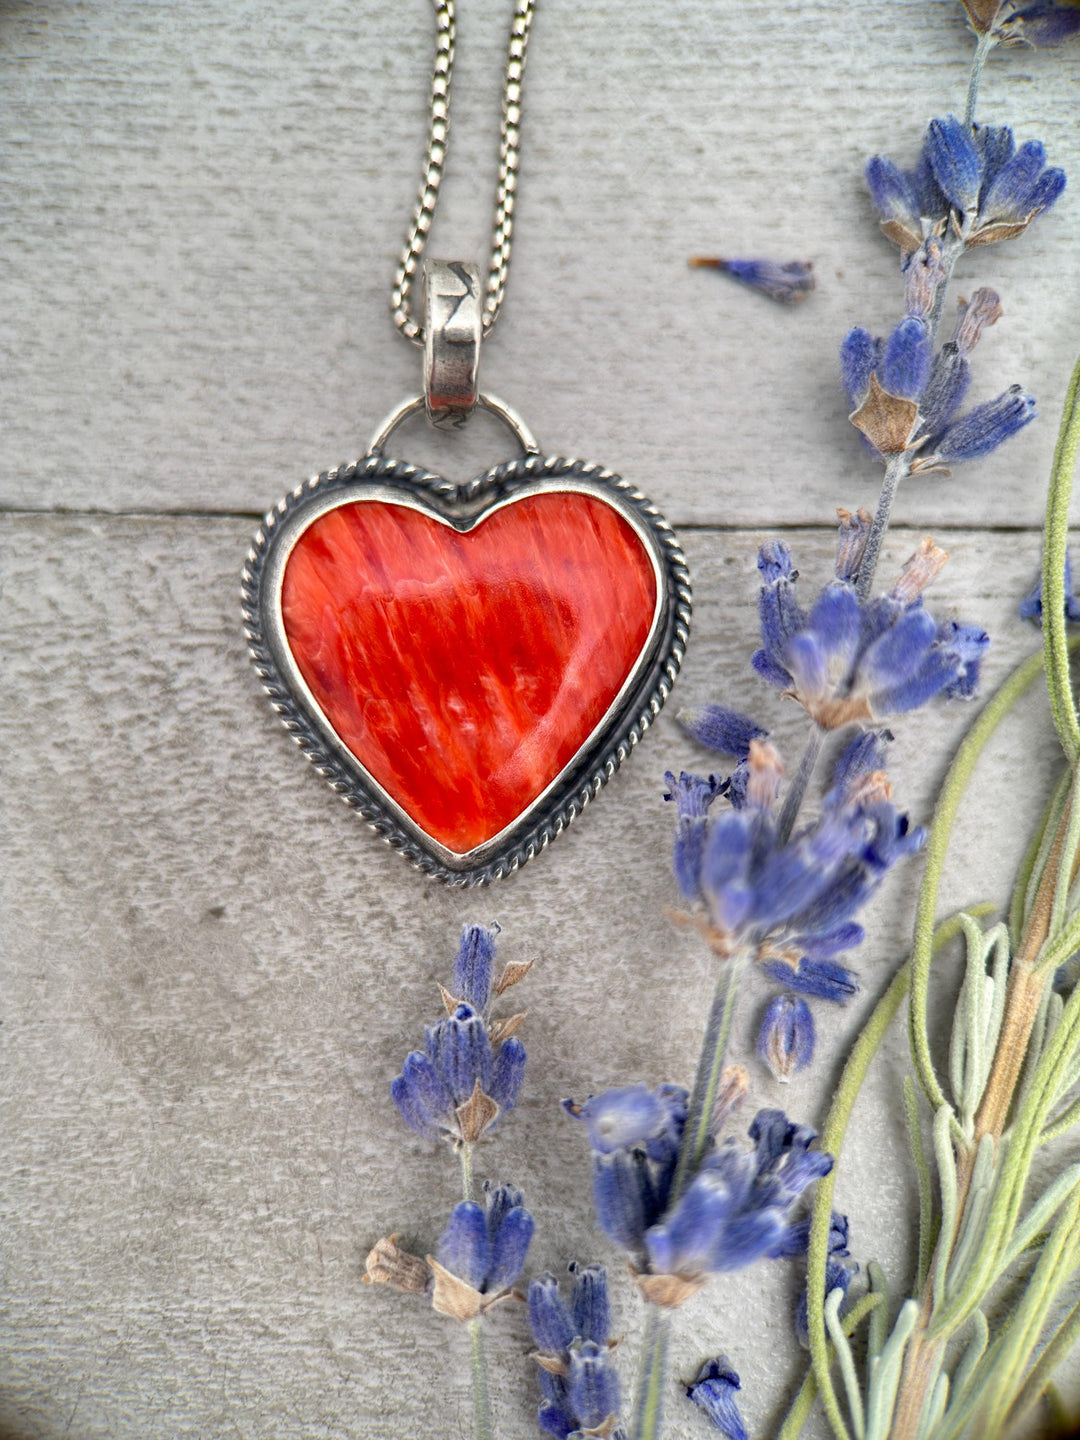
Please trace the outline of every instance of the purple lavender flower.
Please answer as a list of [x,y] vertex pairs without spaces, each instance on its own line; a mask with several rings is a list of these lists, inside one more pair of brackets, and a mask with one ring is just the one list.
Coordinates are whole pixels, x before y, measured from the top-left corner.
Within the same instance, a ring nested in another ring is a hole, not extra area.
[[459,1320],[472,1320],[509,1295],[522,1270],[534,1229],[534,1220],[525,1207],[522,1192],[513,1186],[485,1184],[484,1206],[468,1200],[457,1204],[439,1241],[435,1257],[427,1257],[434,1281],[432,1304],[436,1311]]
[[836,578],[821,591],[808,615],[801,610],[794,595],[796,577],[787,546],[775,540],[762,545],[758,565],[763,581],[759,603],[763,644],[751,661],[762,678],[796,699],[822,729],[837,729],[854,722],[877,722],[886,715],[914,710],[938,694],[966,695],[974,692],[982,655],[990,641],[981,629],[937,625],[922,606],[922,593],[947,561],[947,555],[925,538],[885,596],[863,601],[858,598],[855,581],[862,558],[861,544],[850,540],[851,517],[842,525]]
[[[773,685],[785,686],[791,680],[782,662],[788,640],[805,626],[806,618],[797,600],[795,585],[799,575],[792,565],[790,549],[780,542],[768,542],[760,547],[757,565],[762,578],[759,594],[759,617],[763,638],[763,649],[753,658],[754,669]],[[852,573],[857,573],[857,562]]]
[[677,813],[674,864],[675,874],[684,896],[691,901],[701,900],[700,876],[708,810],[715,799],[729,788],[730,781],[721,781],[716,775],[705,778],[682,771],[677,780],[672,772],[665,772],[665,780],[668,787],[663,799],[677,803]]
[[[831,1216],[826,1266],[825,1287],[826,1299],[834,1289],[840,1289],[845,1297],[852,1281],[859,1268],[857,1263],[851,1260],[848,1246],[849,1224],[847,1217],[834,1211]],[[794,1326],[799,1343],[805,1348],[809,1348],[808,1314],[808,1294],[805,1287],[795,1311]],[[792,1227],[791,1235],[792,1246],[786,1253],[793,1257],[807,1254],[809,1238],[809,1220]]]
[[[606,1274],[602,1265],[570,1266],[573,1288],[570,1307],[561,1299],[557,1279],[548,1272],[531,1282],[528,1295],[529,1318],[538,1349],[536,1356],[543,1399],[537,1417],[542,1430],[563,1440],[575,1432],[617,1421],[620,1403],[618,1378],[611,1360],[610,1319]],[[613,1440],[625,1440],[625,1433],[617,1424],[611,1432]]]
[[956,622],[946,622],[938,628],[938,641],[960,660],[961,668],[957,678],[941,692],[948,699],[970,700],[976,696],[982,659],[989,643],[987,634],[980,627],[960,624]]
[[705,1414],[714,1426],[726,1440],[749,1440],[747,1431],[738,1410],[734,1395],[741,1387],[739,1378],[725,1355],[704,1362],[695,1380],[685,1387],[687,1395]]
[[810,1149],[817,1132],[789,1122],[781,1110],[761,1110],[748,1131],[757,1148],[749,1155],[731,1138],[709,1153],[672,1210],[646,1232],[645,1247],[652,1273],[693,1281],[708,1273],[737,1269],[782,1249],[792,1207],[809,1184],[831,1171],[833,1157]]
[[[792,1259],[805,1258],[808,1252],[811,1220],[808,1215],[792,1223],[786,1232],[784,1248],[774,1253],[773,1258],[785,1258]],[[846,1255],[849,1232],[849,1223],[847,1217],[833,1210],[830,1216],[830,1227],[828,1245],[829,1253],[841,1253]]]
[[[885,234],[907,254],[917,251],[929,237],[942,236],[952,215],[956,215],[956,232],[967,247],[993,243],[1022,233],[1038,214],[1052,207],[1066,186],[1064,172],[1046,167],[1044,146],[1033,140],[1017,149],[1009,127],[969,127],[951,115],[930,121],[916,168],[905,172],[884,156],[871,157],[866,170],[867,183]],[[1062,13],[1055,7],[1045,7],[1047,23],[1052,8],[1060,23]],[[1031,15],[1033,28],[1039,22]]]
[[[928,435],[941,432],[954,417],[968,390],[971,378],[967,352],[954,339],[945,343],[936,354],[927,384],[919,402],[917,428]],[[979,291],[976,296],[992,293]]]
[[1007,39],[1015,38],[1037,47],[1052,47],[1063,43],[1080,33],[1080,10],[1069,0],[1041,0],[1037,3],[1016,5],[1001,27]]
[[748,717],[722,706],[708,703],[681,711],[678,718],[690,736],[707,748],[734,757],[737,763],[728,778],[709,777],[708,781],[683,771],[677,782],[670,771],[664,776],[669,788],[663,798],[678,802],[678,820],[676,847],[676,873],[687,899],[700,899],[694,888],[700,868],[700,850],[708,807],[718,795],[726,795],[738,809],[743,804],[748,776],[748,761],[750,741],[767,737],[767,732]]
[[462,938],[455,966],[451,993],[479,1013],[485,1010],[490,1000],[496,951],[495,941],[500,929],[498,925],[488,927],[467,924],[463,929]]
[[529,1321],[539,1352],[547,1354],[555,1354],[567,1350],[575,1337],[576,1332],[570,1311],[559,1293],[558,1279],[548,1271],[530,1281],[527,1298]]
[[[635,1086],[591,1098],[583,1105],[564,1101],[566,1111],[589,1126],[597,1217],[607,1236],[649,1267],[638,1283],[647,1295],[669,1305],[680,1304],[711,1272],[739,1268],[757,1258],[787,1254],[791,1243],[786,1239],[791,1208],[808,1184],[831,1169],[832,1158],[809,1149],[816,1136],[812,1129],[790,1124],[780,1110],[760,1110],[748,1131],[757,1148],[751,1155],[730,1138],[717,1149],[713,1143],[677,1203],[671,1205],[671,1189],[686,1117],[686,1091],[667,1084],[650,1093]],[[536,1293],[534,1325],[554,1342],[569,1329],[547,1286]],[[597,1138],[597,1117],[618,1118]],[[649,1094],[660,1102],[660,1110],[641,1102]],[[619,1148],[610,1148],[613,1133],[619,1135]]]
[[805,1001],[787,992],[773,998],[767,1006],[759,1032],[757,1047],[759,1056],[768,1067],[777,1081],[788,1082],[793,1074],[807,1067],[812,1061],[814,1049],[815,1031],[812,1014]]
[[664,1086],[652,1092],[641,1084],[606,1091],[599,1096],[592,1096],[582,1105],[573,1107],[570,1113],[587,1124],[590,1147],[599,1154],[607,1154],[633,1144],[660,1141],[666,1138],[679,1139],[685,1091]]
[[[834,960],[805,954],[797,958],[764,957],[760,962],[761,971],[771,980],[808,996],[838,1004],[844,1004],[860,991],[856,973]],[[855,948],[865,935],[861,926],[851,925],[844,931],[835,932],[829,945],[835,945],[838,951]]]
[[607,1350],[592,1341],[575,1342],[569,1349],[569,1370],[566,1383],[568,1405],[578,1431],[595,1431],[617,1414],[619,1403],[619,1391],[617,1375],[610,1363]]
[[503,993],[526,974],[532,963],[509,965],[493,986],[495,938],[500,928],[466,925],[463,930],[453,978],[455,995],[440,987],[448,1013],[445,1019],[425,1028],[425,1050],[412,1052],[405,1060],[401,1074],[391,1083],[391,1096],[406,1124],[426,1138],[445,1138],[456,1144],[475,1142],[503,1114],[513,1109],[521,1091],[527,1057],[525,1048],[514,1032],[526,1016],[522,1013],[495,1020],[487,1013],[492,992]]
[[947,465],[987,456],[1037,416],[1034,399],[1018,385],[1014,385],[994,399],[974,408],[932,439],[930,452],[919,461],[916,468],[926,470],[932,465]]
[[701,869],[692,888],[701,895],[705,916],[701,924],[716,952],[727,956],[742,946],[753,948],[765,973],[791,990],[833,1000],[845,1000],[858,989],[854,976],[834,957],[860,944],[865,933],[855,918],[895,862],[919,849],[924,835],[892,806],[887,777],[882,767],[885,734],[859,734],[842,753],[818,818],[781,842],[778,826],[779,757],[771,745],[751,741],[747,790],[740,807],[709,819],[701,852]]
[[[425,1029],[425,1050],[412,1052],[406,1059],[401,1075],[391,1084],[391,1096],[407,1125],[426,1137],[472,1142],[502,1114],[514,1109],[523,1082],[526,1059],[525,1047],[515,1035],[494,1046],[481,1016],[470,1006],[462,1003],[447,1018]],[[476,1111],[466,1111],[471,1104]]]
[[983,177],[983,158],[974,138],[972,128],[950,115],[930,121],[924,141],[924,154],[940,190],[950,206],[962,213],[977,209]]
[[[1042,576],[1041,571],[1032,588],[1021,603],[1019,609],[1021,617],[1041,626],[1043,615],[1042,590]],[[1074,623],[1080,621],[1080,602],[1074,592],[1071,556],[1066,552],[1064,571],[1065,605],[1066,620]]]
[[602,1346],[608,1343],[611,1332],[611,1316],[607,1285],[607,1273],[604,1267],[598,1264],[581,1265],[572,1261],[568,1269],[573,1279],[571,1307],[575,1335],[586,1341],[590,1341]]
[[750,742],[755,739],[766,739],[768,732],[751,719],[737,712],[715,704],[707,704],[685,709],[679,713],[678,719],[688,734],[700,744],[712,750],[745,761],[749,753]]
[[882,386],[889,394],[908,400],[918,401],[929,379],[933,356],[932,334],[927,320],[917,315],[906,315],[883,343],[876,373]]
[[[853,409],[850,419],[873,450],[883,457],[919,449],[909,468],[915,474],[989,454],[1036,417],[1035,401],[1016,384],[995,399],[956,418],[970,382],[969,356],[987,326],[994,324],[1002,312],[998,295],[984,287],[961,304],[952,338],[933,355],[930,327],[922,314],[907,314],[886,340],[876,339],[860,326],[850,331],[840,347],[841,379]],[[938,243],[931,239],[908,259],[908,308],[933,304],[931,290],[943,278],[929,262]]]
[[791,305],[801,303],[815,287],[811,262],[781,262],[765,259],[728,259],[709,257],[694,257],[689,262],[694,269],[704,267],[718,269],[749,288],[753,289],[782,304]]
[[672,772],[665,773],[667,788],[663,799],[677,803],[677,816],[674,865],[676,877],[685,897],[692,902],[701,901],[700,878],[708,810],[717,796],[726,795],[738,809],[743,804],[748,774],[748,758],[751,740],[765,738],[767,732],[747,717],[719,705],[703,705],[681,712],[679,719],[691,736],[706,747],[734,757],[738,763],[727,779],[711,775],[707,779],[687,772],[681,772],[677,780]]
[[903,171],[887,157],[873,156],[867,163],[866,178],[872,201],[879,214],[883,232],[906,253],[916,250],[925,239],[936,233],[947,214],[948,203],[937,184],[923,152],[913,171]]
[[977,35],[989,34],[1005,44],[1029,44],[1035,46],[1056,46],[1080,33],[1080,18],[1074,0],[1012,0],[1008,5],[1001,0],[962,0],[970,26]]
[[[663,1085],[651,1093],[638,1086],[609,1092],[579,1105],[567,1100],[564,1108],[590,1128],[597,1217],[606,1234],[634,1257],[638,1285],[650,1301],[674,1308],[699,1289],[710,1272],[740,1268],[758,1258],[799,1253],[800,1241],[789,1217],[805,1187],[832,1169],[832,1157],[809,1149],[816,1137],[814,1130],[789,1123],[781,1110],[761,1110],[749,1129],[756,1151],[748,1154],[732,1137],[718,1147],[711,1135],[704,1157],[675,1203],[671,1190],[686,1118],[686,1091]],[[541,1349],[565,1348],[569,1334],[580,1334],[587,1326],[576,1316],[571,1320],[550,1277],[541,1277],[530,1297],[530,1315]],[[546,1398],[558,1409],[562,1393],[550,1391],[545,1381]],[[596,1135],[596,1122],[601,1116],[616,1120]],[[660,1109],[642,1101],[650,1096],[661,1102]],[[602,1324],[608,1324],[605,1292]],[[621,1144],[610,1148],[615,1134]],[[594,1313],[595,1301],[584,1312]]]
[[1047,167],[1045,146],[1037,140],[1030,140],[1014,150],[1010,146],[1003,149],[999,162],[987,176],[980,202],[980,229],[975,231],[972,243],[985,243],[1000,236],[990,233],[1001,228],[1014,232],[1025,229],[1035,216],[1052,207],[1065,189],[1066,179],[1063,170]]
[[641,1251],[645,1232],[663,1212],[667,1204],[686,1117],[688,1093],[680,1087],[665,1084],[650,1092],[643,1085],[610,1090],[583,1103],[564,1101],[564,1109],[587,1126],[592,1151],[594,1200],[601,1229],[616,1243],[631,1252]]

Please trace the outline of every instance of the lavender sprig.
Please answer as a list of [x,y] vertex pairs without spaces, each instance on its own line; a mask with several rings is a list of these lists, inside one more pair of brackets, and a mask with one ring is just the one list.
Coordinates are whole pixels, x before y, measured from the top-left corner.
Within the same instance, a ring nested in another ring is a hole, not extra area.
[[[453,978],[453,993],[440,986],[447,1017],[425,1028],[425,1050],[412,1052],[406,1059],[401,1073],[390,1086],[391,1096],[403,1120],[421,1136],[448,1140],[460,1155],[468,1178],[473,1145],[505,1114],[514,1109],[523,1083],[527,1054],[516,1032],[526,1016],[522,1013],[492,1020],[490,1002],[524,977],[529,965],[510,967],[494,982],[495,928],[465,926]],[[470,1198],[469,1181],[466,1177],[466,1199]]]
[[[1067,1169],[1021,1214],[1037,1148],[1080,1119],[1080,1107],[1067,1099],[1080,1074],[1080,988],[1058,961],[1080,943],[1073,883],[1080,867],[1080,735],[1063,628],[1072,608],[1066,549],[1068,497],[1080,444],[1080,364],[1069,392],[1052,478],[1042,584],[1024,603],[1028,618],[1046,617],[1045,665],[1054,717],[1069,766],[1026,861],[1010,909],[1010,923],[984,930],[973,917],[960,916],[968,947],[967,973],[955,1013],[947,1081],[933,1062],[927,1020],[931,960],[937,948],[934,919],[940,875],[959,798],[991,733],[1040,673],[1039,656],[1021,665],[976,720],[945,781],[929,845],[911,964],[900,971],[875,1009],[847,1065],[825,1131],[837,1147],[870,1059],[910,982],[912,1058],[931,1110],[940,1211],[933,1238],[930,1169],[923,1153],[914,1089],[908,1097],[909,1120],[922,1197],[920,1281],[888,1332],[887,1315],[872,1331],[870,1380],[862,1387],[839,1314],[843,1293],[828,1237],[831,1178],[818,1190],[810,1236],[808,1332],[816,1384],[835,1436],[876,1440],[998,1435],[1018,1421],[1039,1395],[1080,1327],[1074,1311],[1055,1332],[1047,1323],[1066,1276],[1080,1263],[1080,1166]],[[973,115],[981,68],[995,44],[1034,38],[1042,21],[1054,27],[1064,18],[1060,6],[963,0],[978,41],[966,119],[932,122],[920,172],[903,178],[911,190],[925,181],[917,235],[906,225],[914,213],[886,212],[901,193],[894,174],[872,161],[871,182],[887,233],[910,255],[947,231],[951,262],[964,249],[1018,235],[1061,194],[1065,177],[1048,167],[1038,142],[1016,148],[1009,130],[974,126]],[[962,444],[978,454],[1018,423],[1003,400],[957,423]],[[983,1308],[1028,1245],[1039,1257],[1006,1305],[991,1344]],[[923,407],[928,392],[912,349],[889,402],[897,417],[904,384]],[[971,1339],[960,1365],[948,1374],[946,1348],[967,1326]],[[835,1350],[847,1405],[845,1418],[832,1379],[827,1340]],[[949,361],[953,390],[965,388],[958,348]],[[789,1440],[803,1411],[801,1398],[780,1437]],[[946,207],[935,221],[931,181]],[[946,445],[932,438],[928,445],[940,456]],[[1054,38],[1080,28],[1070,20]]]
[[950,276],[958,260],[968,250],[1017,237],[1058,200],[1066,184],[1063,170],[1047,166],[1044,146],[1032,140],[1017,148],[1010,128],[974,125],[974,95],[987,47],[981,46],[976,58],[966,119],[945,116],[930,122],[916,166],[907,172],[885,157],[875,155],[867,165],[867,182],[885,234],[900,248],[905,278],[905,315],[886,341],[876,341],[859,327],[848,334],[841,351],[844,382],[854,408],[850,419],[887,466],[869,541],[859,594],[867,596],[897,488],[909,475],[947,470],[948,465],[982,457],[1001,445],[1034,417],[1034,400],[1015,384],[995,400],[949,424],[966,387],[966,357],[984,327],[1001,313],[993,291],[977,291],[974,311],[963,305],[955,337],[934,356],[933,346]]
[[515,1033],[525,1018],[524,1012],[496,1019],[491,1013],[492,1002],[525,977],[533,962],[510,964],[495,979],[496,927],[465,925],[449,990],[439,986],[446,1017],[425,1028],[424,1050],[411,1052],[389,1091],[403,1121],[423,1138],[448,1142],[460,1159],[463,1199],[455,1206],[432,1254],[422,1258],[402,1249],[395,1234],[379,1240],[367,1255],[364,1280],[428,1299],[436,1312],[464,1325],[469,1341],[475,1440],[494,1440],[483,1320],[494,1307],[515,1295],[535,1226],[521,1191],[512,1185],[484,1182],[482,1204],[473,1200],[473,1150],[502,1116],[515,1108],[524,1078],[526,1051]]
[[[1023,234],[1060,196],[1065,180],[1037,141],[1017,145],[1008,127],[977,127],[972,116],[981,68],[1005,21],[999,6],[975,57],[966,120],[946,116],[931,122],[912,172],[875,156],[866,174],[884,231],[902,251],[903,314],[889,336],[878,339],[859,326],[848,334],[840,354],[853,425],[886,468],[875,513],[843,511],[835,577],[806,612],[796,596],[794,567],[785,545],[767,544],[760,555],[762,646],[753,661],[760,676],[802,706],[812,723],[806,750],[782,806],[779,801],[780,764],[761,727],[723,707],[699,707],[684,718],[692,736],[735,761],[727,776],[668,776],[668,798],[677,803],[675,874],[698,926],[726,967],[716,988],[694,1090],[687,1101],[648,1092],[616,1093],[597,1102],[597,1115],[656,1126],[636,1147],[597,1148],[594,1163],[601,1222],[659,1275],[666,1260],[691,1275],[702,1237],[691,1225],[649,1245],[643,1237],[667,1233],[657,1216],[681,1215],[712,1152],[711,1097],[718,1088],[737,994],[748,955],[812,992],[841,998],[852,976],[837,956],[863,937],[855,915],[875,887],[875,868],[839,838],[838,815],[854,820],[858,782],[836,776],[816,822],[799,820],[827,734],[835,730],[869,731],[888,717],[908,714],[937,695],[968,700],[974,695],[988,638],[979,626],[931,619],[922,596],[947,557],[927,538],[887,594],[874,599],[874,579],[899,483],[985,457],[1035,418],[1034,400],[1016,384],[984,404],[965,409],[974,348],[1003,312],[998,295],[984,286],[961,304],[949,339],[937,339],[950,278],[962,255]],[[823,1313],[811,1304],[806,1322],[812,1336],[827,1330],[836,1346],[859,1434],[866,1418],[839,1315],[850,1277],[845,1234],[823,1258],[821,1282],[830,1294]],[[812,1048],[812,1031],[794,993],[772,1005],[759,1043],[777,1073],[790,1077]],[[648,1335],[634,1440],[655,1435],[667,1333],[656,1323]],[[880,872],[917,847],[917,834],[897,825],[887,791],[881,791]],[[882,742],[867,732],[848,744],[851,754]],[[680,1133],[673,1159],[671,1131]]]
[[557,1279],[548,1272],[531,1281],[528,1297],[529,1317],[537,1347],[534,1357],[538,1365],[542,1397],[537,1419],[541,1430],[562,1440],[581,1432],[602,1434],[610,1440],[626,1440],[626,1433],[619,1423],[620,1397],[618,1378],[612,1360],[611,1317],[606,1272],[602,1266],[571,1264],[572,1294],[569,1306],[561,1297]]
[[592,1157],[594,1197],[599,1224],[611,1240],[627,1252],[639,1290],[652,1309],[643,1356],[633,1432],[636,1440],[659,1433],[670,1315],[703,1286],[710,1274],[739,1269],[764,1258],[778,1259],[799,1252],[792,1212],[806,1188],[831,1170],[832,1157],[812,1148],[816,1136],[812,1128],[790,1123],[782,1111],[761,1109],[748,1129],[754,1148],[750,1153],[733,1137],[720,1138],[720,1132],[745,1092],[745,1073],[730,1071],[711,1110],[706,1143],[700,1156],[695,1156],[687,1091],[669,1084],[650,1090],[641,1085],[607,1091],[582,1103],[565,1101],[566,1110],[586,1126]]

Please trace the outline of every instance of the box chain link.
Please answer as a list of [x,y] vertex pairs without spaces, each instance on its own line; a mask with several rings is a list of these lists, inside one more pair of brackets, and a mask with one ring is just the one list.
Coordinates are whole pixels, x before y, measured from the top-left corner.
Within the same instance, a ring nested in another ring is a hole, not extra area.
[[[394,322],[407,339],[418,345],[424,344],[425,332],[412,309],[412,285],[418,273],[436,207],[446,159],[450,96],[456,34],[455,0],[434,0],[436,23],[436,48],[432,75],[429,135],[423,177],[413,218],[394,279],[391,301]],[[529,36],[536,0],[516,0],[507,55],[503,98],[500,151],[492,244],[482,312],[482,334],[486,336],[494,326],[504,298],[511,253],[517,175],[520,149],[521,91]]]

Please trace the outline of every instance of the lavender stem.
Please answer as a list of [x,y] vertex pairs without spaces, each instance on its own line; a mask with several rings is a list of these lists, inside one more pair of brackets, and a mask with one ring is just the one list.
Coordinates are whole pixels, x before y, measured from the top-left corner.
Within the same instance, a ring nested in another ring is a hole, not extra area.
[[667,1377],[667,1354],[670,1337],[672,1312],[650,1303],[646,1312],[646,1328],[640,1359],[638,1392],[636,1396],[632,1429],[632,1440],[657,1440],[660,1434],[663,1404],[663,1392]]
[[890,457],[887,464],[877,508],[859,572],[856,590],[859,601],[866,601],[869,597],[875,576],[882,542],[889,523],[892,506],[899,482],[909,474],[909,457],[906,451]]
[[797,772],[787,792],[778,822],[777,846],[783,846],[789,840],[815,770],[826,733],[816,723],[812,728],[802,755]]
[[469,1142],[463,1142],[458,1147],[461,1169],[463,1200],[468,1201],[473,1199],[472,1146]]
[[703,1038],[668,1208],[673,1208],[680,1194],[700,1163],[707,1146],[711,1122],[746,957],[745,951],[741,949],[730,957],[716,985]]
[[974,127],[974,117],[980,81],[986,60],[997,42],[989,31],[980,35],[974,53],[968,87],[965,114],[965,124]]
[[481,1318],[477,1317],[469,1321],[467,1325],[470,1341],[470,1353],[474,1409],[474,1430],[475,1440],[495,1440],[491,1416],[485,1351]]

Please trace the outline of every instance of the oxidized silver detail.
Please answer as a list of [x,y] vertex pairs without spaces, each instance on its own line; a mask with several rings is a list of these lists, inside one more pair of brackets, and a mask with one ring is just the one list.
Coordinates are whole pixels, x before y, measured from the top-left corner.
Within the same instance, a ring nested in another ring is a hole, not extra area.
[[428,420],[435,426],[460,428],[466,421],[477,403],[480,350],[482,337],[480,275],[478,267],[466,262],[428,261],[425,267],[424,294],[424,393]]
[[[497,397],[489,394],[478,394],[476,405],[500,419],[511,429],[519,443],[524,454],[540,454],[540,447],[531,431],[517,411]],[[406,420],[426,407],[425,397],[421,395],[402,402],[391,411],[378,426],[369,444],[367,454],[372,455],[381,453],[395,429]]]
[[[674,533],[645,496],[620,477],[592,463],[530,453],[460,485],[402,462],[374,453],[355,463],[311,478],[269,511],[255,537],[242,573],[242,611],[254,667],[286,729],[335,792],[414,867],[458,888],[486,883],[514,872],[570,824],[625,760],[660,711],[680,670],[689,631],[692,591],[684,557]],[[285,639],[280,604],[280,581],[289,547],[319,513],[364,496],[399,500],[465,532],[491,512],[523,494],[552,490],[584,491],[599,494],[630,522],[651,556],[657,581],[657,608],[650,637],[619,696],[592,736],[546,791],[502,833],[467,855],[454,855],[424,833],[393,801],[341,742],[300,678]]]

